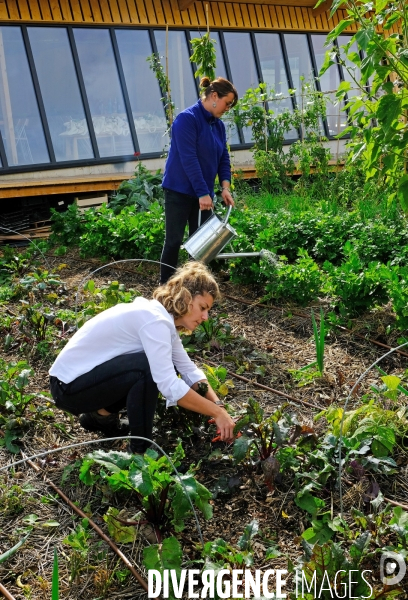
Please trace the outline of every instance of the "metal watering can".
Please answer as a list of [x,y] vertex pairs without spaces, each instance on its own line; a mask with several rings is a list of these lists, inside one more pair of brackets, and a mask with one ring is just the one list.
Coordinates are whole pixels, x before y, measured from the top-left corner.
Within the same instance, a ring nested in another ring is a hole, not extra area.
[[225,218],[222,221],[215,213],[200,226],[201,214],[201,210],[199,213],[199,227],[195,233],[187,239],[182,247],[196,260],[207,264],[216,258],[227,258],[254,256],[262,256],[263,251],[259,252],[237,253],[233,253],[219,254],[223,248],[238,235],[231,225],[227,224],[232,208],[231,204],[228,208]]

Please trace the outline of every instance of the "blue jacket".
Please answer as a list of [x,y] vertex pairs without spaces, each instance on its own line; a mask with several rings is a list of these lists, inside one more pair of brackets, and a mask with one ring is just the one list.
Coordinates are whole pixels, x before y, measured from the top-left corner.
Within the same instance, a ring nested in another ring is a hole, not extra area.
[[163,177],[162,187],[191,196],[200,197],[207,195],[214,196],[214,183],[217,173],[220,182],[231,179],[231,171],[229,155],[227,150],[225,124],[218,118],[214,117],[203,106],[200,99],[197,103],[181,112],[174,120],[171,131],[171,143]]

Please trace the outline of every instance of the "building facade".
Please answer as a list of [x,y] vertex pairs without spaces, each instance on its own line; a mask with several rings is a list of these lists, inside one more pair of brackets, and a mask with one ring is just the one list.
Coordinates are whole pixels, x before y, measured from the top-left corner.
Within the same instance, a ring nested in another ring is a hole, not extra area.
[[[318,90],[327,92],[336,90],[341,80],[348,79],[340,65],[333,65],[320,81],[315,80],[324,59],[326,34],[345,16],[341,10],[329,19],[330,1],[314,10],[314,0],[253,0],[229,2],[195,0],[0,0],[0,196],[29,195],[35,182],[58,186],[66,179],[64,190],[81,190],[81,177],[106,182],[106,189],[112,189],[124,178],[134,171],[136,161],[142,159],[146,165],[155,168],[163,166],[163,152],[169,143],[161,90],[146,57],[159,52],[170,79],[172,96],[177,112],[194,103],[198,96],[198,83],[194,75],[194,65],[190,62],[191,48],[190,39],[206,32],[208,24],[217,49],[217,74],[233,81],[240,94],[264,81],[276,94],[275,110],[292,109],[299,103],[302,81],[312,81]],[[229,140],[236,166],[250,164],[251,132],[231,126],[229,130]],[[322,133],[331,140],[346,125],[346,116],[338,106],[322,125]],[[341,36],[340,44],[349,40],[353,32],[348,30]],[[295,130],[288,136],[287,143],[297,139]],[[298,90],[294,96],[289,95],[289,88]]]

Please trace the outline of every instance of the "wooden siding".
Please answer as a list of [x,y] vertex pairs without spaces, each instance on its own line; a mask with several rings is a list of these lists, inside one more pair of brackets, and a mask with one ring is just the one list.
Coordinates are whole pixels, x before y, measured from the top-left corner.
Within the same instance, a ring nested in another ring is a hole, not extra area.
[[[205,1],[196,0],[193,5],[184,10],[179,10],[178,0],[0,0],[0,22],[51,23],[72,23],[105,24],[145,26],[157,26],[206,28]],[[213,1],[208,4],[209,26],[213,28],[230,29],[250,29],[265,30],[327,32],[331,31],[339,19],[346,18],[346,12],[340,9],[334,19],[329,19],[329,14],[326,10],[317,16],[312,7],[271,4],[255,4],[251,2],[233,2]]]

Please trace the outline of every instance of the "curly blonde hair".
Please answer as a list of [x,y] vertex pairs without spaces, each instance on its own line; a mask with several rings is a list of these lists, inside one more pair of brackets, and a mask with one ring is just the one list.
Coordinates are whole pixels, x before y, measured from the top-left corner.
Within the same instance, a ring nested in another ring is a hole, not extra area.
[[198,295],[210,294],[215,302],[220,296],[220,291],[217,283],[205,265],[199,262],[190,261],[183,266],[177,269],[174,275],[164,284],[155,289],[153,293],[153,298],[160,302],[170,314],[177,318],[186,315],[189,311],[189,305],[193,298]]

